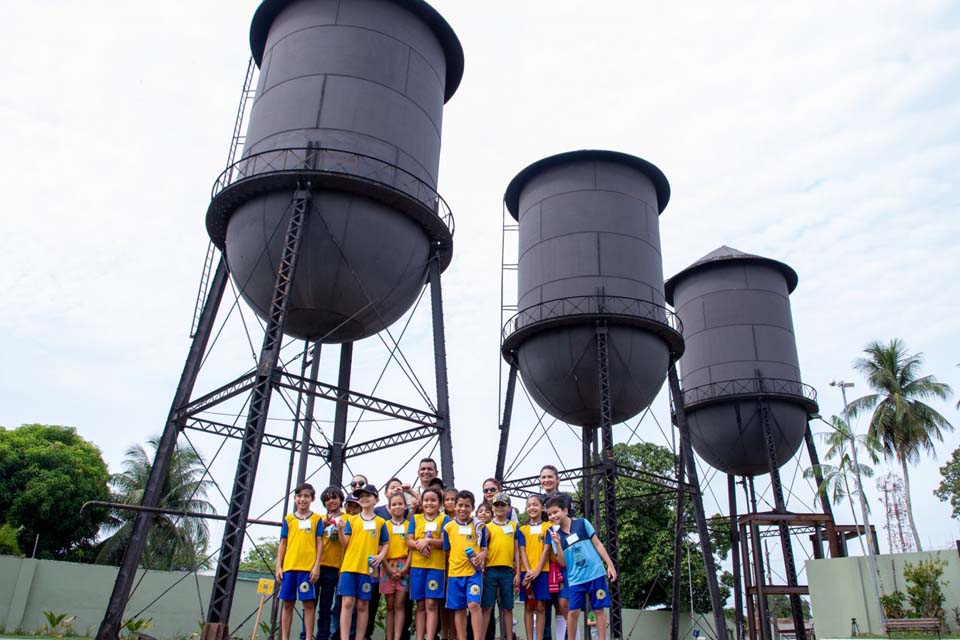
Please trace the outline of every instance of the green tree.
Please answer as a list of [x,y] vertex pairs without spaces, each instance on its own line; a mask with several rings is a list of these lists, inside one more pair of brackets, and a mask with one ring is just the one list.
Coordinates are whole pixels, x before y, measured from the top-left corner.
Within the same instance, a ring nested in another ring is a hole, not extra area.
[[[648,482],[620,475],[616,487],[619,530],[619,566],[622,600],[628,607],[667,605],[671,603],[673,568],[674,529],[676,506],[674,494]],[[633,445],[616,444],[614,448],[614,457],[617,463],[637,470],[675,479],[676,458],[667,448],[647,443]],[[686,544],[681,581],[683,610],[689,610],[690,578],[692,574],[694,607],[699,611],[709,610],[710,605],[702,553],[697,543]],[[729,550],[729,520],[715,515],[711,528],[716,560],[725,558]],[[731,575],[724,574],[720,576],[721,601],[730,595]],[[688,499],[685,503],[685,523],[694,523],[692,506]]]
[[239,565],[239,570],[247,572],[257,572],[272,575],[276,566],[276,562],[278,553],[279,538],[275,537],[262,537],[257,540],[256,547],[249,549]]
[[[210,533],[205,519],[157,513],[151,515],[152,524],[141,563],[154,569],[187,570],[195,568],[208,568],[210,562],[204,557]],[[214,507],[206,500],[207,492],[214,484],[204,473],[204,460],[191,448],[186,448],[178,445],[173,453],[157,507],[183,512],[215,513]],[[155,436],[148,441],[150,452],[137,443],[126,450],[122,473],[112,475],[110,483],[115,492],[113,501],[133,505],[141,505],[160,436]],[[98,564],[119,564],[132,532],[137,512],[118,509],[104,528],[106,532],[113,532],[102,543],[97,559]]]
[[[856,493],[857,477],[858,473],[861,478],[871,478],[874,474],[873,468],[864,463],[854,464],[851,447],[856,446],[858,451],[866,455],[869,460],[875,464],[879,461],[880,444],[868,434],[853,435],[848,423],[838,416],[831,416],[830,422],[832,431],[816,434],[828,447],[824,458],[828,460],[835,460],[837,464],[823,464],[805,469],[804,474],[805,478],[815,478],[815,470],[819,470],[823,478],[818,488],[819,494],[828,496],[835,505],[850,497],[850,506],[854,524],[859,524],[853,499]],[[869,503],[864,500],[861,504],[869,515]],[[863,539],[858,536],[864,555],[866,555]]]
[[886,458],[898,460],[902,470],[908,519],[918,551],[923,551],[912,510],[908,465],[919,463],[922,451],[934,456],[936,442],[943,442],[943,431],[953,431],[951,423],[925,401],[933,399],[947,400],[953,392],[948,384],[938,382],[933,375],[921,376],[920,369],[923,363],[923,354],[909,354],[904,341],[894,338],[887,345],[872,341],[864,351],[868,356],[855,360],[854,367],[863,374],[874,393],[868,394],[852,401],[847,410],[849,419],[870,412],[869,435],[880,441]]
[[85,502],[109,500],[109,472],[99,449],[79,436],[74,428],[65,426],[29,424],[14,430],[0,429],[0,523],[6,523],[19,530],[18,543],[20,549],[32,553],[36,541],[37,557],[70,559],[73,554],[91,545],[107,515],[107,509],[96,507],[81,509]]
[[960,447],[953,451],[951,459],[940,469],[942,479],[938,487],[934,493],[941,501],[949,502],[952,508],[952,514],[955,519],[960,519]]

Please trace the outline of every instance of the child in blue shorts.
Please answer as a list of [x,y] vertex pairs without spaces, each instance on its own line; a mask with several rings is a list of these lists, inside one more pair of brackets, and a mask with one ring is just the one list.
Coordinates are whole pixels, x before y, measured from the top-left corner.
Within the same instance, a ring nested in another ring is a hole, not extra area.
[[453,611],[456,629],[456,638],[467,639],[467,609],[470,611],[473,634],[476,640],[484,637],[483,619],[481,609],[482,573],[487,551],[486,531],[478,528],[472,518],[475,501],[473,492],[463,490],[457,494],[454,519],[446,524],[443,529],[443,547],[448,553],[448,574],[446,600],[446,609]]
[[552,544],[560,565],[565,566],[569,595],[569,607],[567,617],[567,640],[575,640],[579,615],[589,594],[592,609],[596,615],[596,627],[598,631],[598,640],[606,640],[606,608],[611,606],[607,578],[616,582],[617,572],[605,548],[599,539],[591,523],[585,519],[573,519],[569,517],[570,499],[563,494],[547,499],[546,506],[549,519],[555,524],[550,530]]
[[316,610],[315,603],[317,598],[315,585],[319,577],[323,543],[323,538],[319,531],[321,519],[319,515],[312,512],[310,507],[315,497],[315,489],[309,484],[304,483],[295,489],[295,512],[285,516],[281,529],[275,574],[280,584],[278,599],[282,602],[281,621],[281,640],[289,640],[294,606],[298,599],[302,602],[304,613],[304,626],[307,631],[307,640],[312,640]]

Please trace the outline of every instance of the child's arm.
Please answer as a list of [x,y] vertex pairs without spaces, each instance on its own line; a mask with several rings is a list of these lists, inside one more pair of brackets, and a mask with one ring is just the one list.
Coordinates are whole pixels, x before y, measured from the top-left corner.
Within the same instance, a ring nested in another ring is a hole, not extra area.
[[604,546],[595,532],[591,539],[595,548],[607,566],[607,575],[611,581],[616,581],[618,576],[617,571],[612,562]]
[[535,577],[542,571],[549,557],[550,547],[544,544],[544,548],[536,567],[533,570]]
[[522,565],[520,559],[521,555],[519,549],[519,543],[515,536],[514,541],[514,556],[513,561],[514,573],[513,586],[514,590],[518,589],[520,584],[520,574],[522,569]]
[[346,530],[349,523],[346,517],[344,517],[337,521],[338,538],[343,548],[346,549],[350,541],[352,532],[347,532]]
[[380,545],[378,554],[375,557],[372,563],[372,567],[379,567],[386,557],[389,547],[389,536],[386,523],[381,525],[380,532]]
[[282,568],[287,546],[287,542],[286,538],[281,538],[278,548],[276,565],[275,570],[275,574],[278,581],[282,583],[282,575],[283,573]]
[[478,532],[478,539],[480,550],[476,555],[473,561],[474,566],[481,569],[485,564],[488,548],[488,533],[485,527]]
[[529,574],[531,570],[528,560],[526,551],[525,538],[524,534],[518,529],[518,546],[524,550],[519,553],[519,561],[518,565],[522,571]]
[[413,550],[410,550],[404,562],[404,567],[399,571],[400,576],[403,576],[409,574],[411,566],[413,554]]
[[558,565],[562,568],[566,567],[565,557],[561,547],[559,535],[555,529],[551,528],[550,531],[550,535],[555,556],[556,556]]

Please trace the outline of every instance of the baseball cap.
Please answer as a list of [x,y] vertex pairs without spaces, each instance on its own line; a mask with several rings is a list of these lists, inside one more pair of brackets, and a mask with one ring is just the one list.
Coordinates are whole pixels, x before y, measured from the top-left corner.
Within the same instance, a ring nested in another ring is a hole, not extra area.
[[379,494],[377,489],[375,485],[371,484],[368,484],[364,486],[353,491],[353,495],[358,498],[364,494],[369,494],[374,496],[378,498]]
[[345,498],[345,503],[359,504],[359,502],[357,498],[352,494],[348,494]]
[[510,497],[502,493],[497,493],[490,502],[493,504],[502,503],[510,507],[511,503]]

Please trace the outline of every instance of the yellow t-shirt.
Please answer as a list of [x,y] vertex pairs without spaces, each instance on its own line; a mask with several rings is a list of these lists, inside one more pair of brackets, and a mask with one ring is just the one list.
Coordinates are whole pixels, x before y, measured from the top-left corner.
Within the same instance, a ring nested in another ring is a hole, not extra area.
[[388,542],[387,530],[384,519],[376,515],[370,520],[365,520],[361,514],[348,516],[344,532],[351,537],[345,550],[340,572],[368,574],[369,570],[368,558],[379,553],[380,546]]
[[407,546],[406,542],[409,523],[406,520],[398,524],[390,520],[385,523],[389,537],[389,545],[387,553],[387,558],[394,559],[406,558],[410,550]]
[[486,567],[514,567],[515,552],[515,546],[518,535],[516,524],[509,521],[502,525],[492,521],[484,527],[488,540],[486,563]]
[[[320,565],[339,569],[342,565],[344,549],[335,530],[332,538],[324,534],[323,546]],[[322,524],[325,528],[342,518],[347,516],[341,512],[336,518],[331,518],[329,512]]]
[[475,555],[482,549],[487,547],[486,531],[477,528],[473,521],[463,525],[454,519],[446,523],[443,528],[444,550],[448,551],[448,577],[468,577],[476,574],[476,569],[467,554],[467,549],[472,548]]
[[318,514],[311,513],[308,517],[302,519],[293,514],[286,515],[282,524],[280,537],[287,540],[286,549],[282,566],[282,571],[312,571],[318,555],[316,545],[320,518]]
[[[520,536],[519,541],[521,553],[525,553],[529,565],[532,570],[536,568],[544,551],[548,534],[549,525],[542,522],[536,525],[525,524],[519,528]],[[542,571],[548,571],[550,566],[549,552],[548,558],[545,562]]]
[[[450,520],[445,514],[440,513],[432,520],[428,520],[424,514],[416,514],[410,519],[408,527],[408,536],[413,536],[413,540],[419,540],[425,537],[429,530],[432,538],[442,540],[443,528]],[[411,568],[417,568],[446,570],[446,554],[442,548],[431,548],[431,553],[429,557],[425,557],[417,551],[412,552]]]

